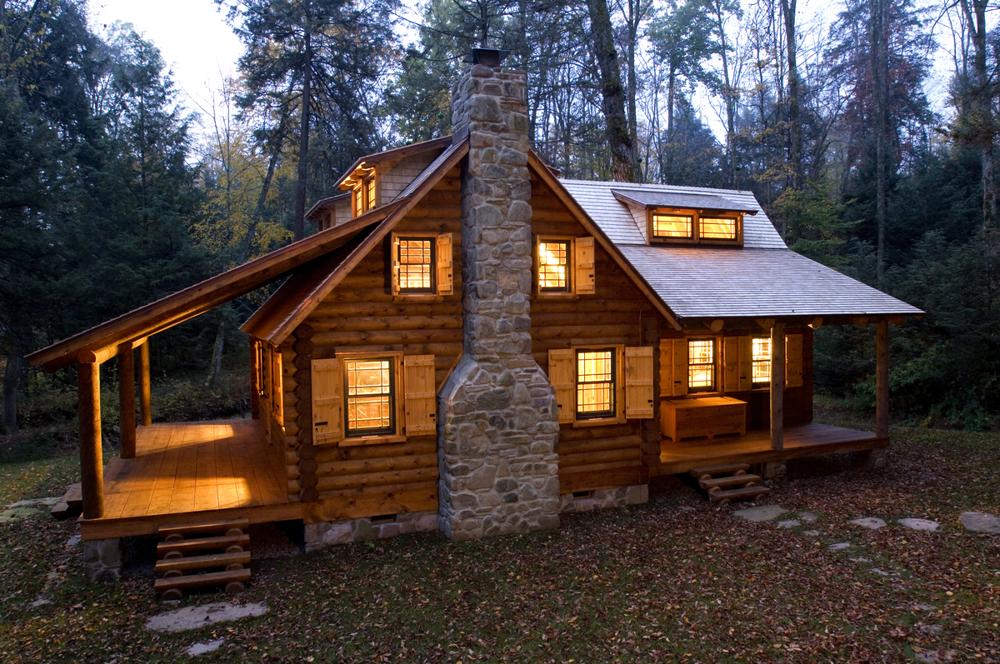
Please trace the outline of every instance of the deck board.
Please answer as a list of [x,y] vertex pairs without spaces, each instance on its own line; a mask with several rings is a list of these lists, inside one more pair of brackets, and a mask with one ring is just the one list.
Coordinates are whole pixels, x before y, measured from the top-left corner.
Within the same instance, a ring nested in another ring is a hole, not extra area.
[[275,465],[274,457],[257,423],[251,420],[227,420],[208,422],[157,424],[137,428],[136,457],[132,459],[116,459],[109,464],[105,474],[105,516],[91,522],[177,515],[194,512],[287,503],[287,491]]
[[676,442],[666,439],[661,442],[660,464],[654,474],[673,474],[686,472],[693,468],[706,463],[729,463],[734,462],[759,463],[797,458],[880,448],[888,446],[888,441],[877,437],[875,433],[817,423],[785,428],[783,450],[772,450],[769,431],[752,431],[743,436],[728,438],[717,438],[712,441],[686,441]]

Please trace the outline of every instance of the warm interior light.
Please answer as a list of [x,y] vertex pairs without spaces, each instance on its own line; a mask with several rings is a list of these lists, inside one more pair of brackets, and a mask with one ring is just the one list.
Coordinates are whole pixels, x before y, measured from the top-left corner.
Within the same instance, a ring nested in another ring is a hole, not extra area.
[[433,241],[428,238],[424,239],[400,239],[398,247],[399,285],[400,290],[413,291],[428,291],[433,289]]
[[771,342],[770,338],[764,337],[756,337],[752,339],[752,384],[759,384],[770,382],[771,368]]
[[569,284],[569,241],[544,241],[539,243],[539,259],[538,276],[540,290],[568,290]]
[[365,187],[366,187],[367,205],[367,209],[374,209],[377,203],[376,196],[376,183],[374,175],[366,180]]
[[681,215],[661,214],[657,213],[652,215],[653,231],[654,237],[669,238],[692,238],[693,216]]
[[392,426],[392,360],[381,359],[349,359],[345,361],[347,396],[347,425],[348,433],[370,433],[390,430]]
[[690,339],[688,343],[688,387],[690,391],[713,391],[715,384],[715,339]]
[[613,415],[615,411],[614,394],[615,371],[613,350],[577,351],[577,416],[593,417]]
[[735,240],[737,237],[737,224],[735,218],[719,217],[699,217],[699,236],[704,239]]

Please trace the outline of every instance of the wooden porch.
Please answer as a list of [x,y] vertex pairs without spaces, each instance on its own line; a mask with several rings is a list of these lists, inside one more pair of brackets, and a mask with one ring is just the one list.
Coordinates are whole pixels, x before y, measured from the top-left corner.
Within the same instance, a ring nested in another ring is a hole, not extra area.
[[771,431],[752,431],[744,435],[717,439],[711,441],[701,440],[675,442],[668,439],[661,440],[660,465],[654,469],[655,474],[664,475],[683,473],[699,466],[741,462],[752,464],[831,454],[861,451],[888,447],[888,439],[875,433],[817,423],[811,423],[806,425],[785,427],[783,434],[783,447],[774,450]]
[[268,443],[259,422],[247,419],[169,423],[141,426],[136,429],[136,449],[134,458],[116,458],[107,465],[104,474],[104,514],[96,519],[81,519],[81,534],[86,539],[93,539],[151,534],[161,525],[182,525],[213,520],[246,518],[252,523],[299,517],[299,504],[289,502],[284,468],[278,453]]

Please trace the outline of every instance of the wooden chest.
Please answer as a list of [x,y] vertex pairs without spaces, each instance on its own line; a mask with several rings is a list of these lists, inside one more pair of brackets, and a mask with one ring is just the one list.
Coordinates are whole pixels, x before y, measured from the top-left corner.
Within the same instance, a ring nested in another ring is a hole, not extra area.
[[664,435],[674,441],[695,438],[713,438],[720,435],[735,434],[742,435],[746,434],[746,403],[738,399],[727,397],[705,397],[701,398],[670,400],[661,402],[661,428]]

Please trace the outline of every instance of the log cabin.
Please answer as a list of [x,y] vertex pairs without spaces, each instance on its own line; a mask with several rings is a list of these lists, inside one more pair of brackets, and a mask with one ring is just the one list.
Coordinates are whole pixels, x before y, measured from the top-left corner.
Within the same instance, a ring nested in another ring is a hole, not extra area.
[[[91,575],[115,576],[120,539],[229,523],[302,522],[306,549],[399,533],[437,530],[449,538],[464,539],[558,527],[562,513],[645,502],[652,477],[693,472],[715,500],[757,495],[760,475],[778,476],[789,458],[862,451],[876,460],[889,443],[888,328],[922,311],[789,250],[750,191],[562,179],[530,148],[524,72],[504,70],[499,51],[478,49],[453,91],[453,135],[360,158],[341,176],[336,190],[309,210],[315,234],[31,354],[30,362],[49,371],[72,366],[78,372],[83,509],[80,525]],[[242,327],[248,336],[251,418],[192,423],[153,422],[148,344],[154,335],[260,287],[282,283]],[[876,425],[871,433],[813,422],[813,332],[819,325],[872,325],[877,356]],[[100,366],[111,359],[120,363],[121,454],[105,467],[101,435]]]

